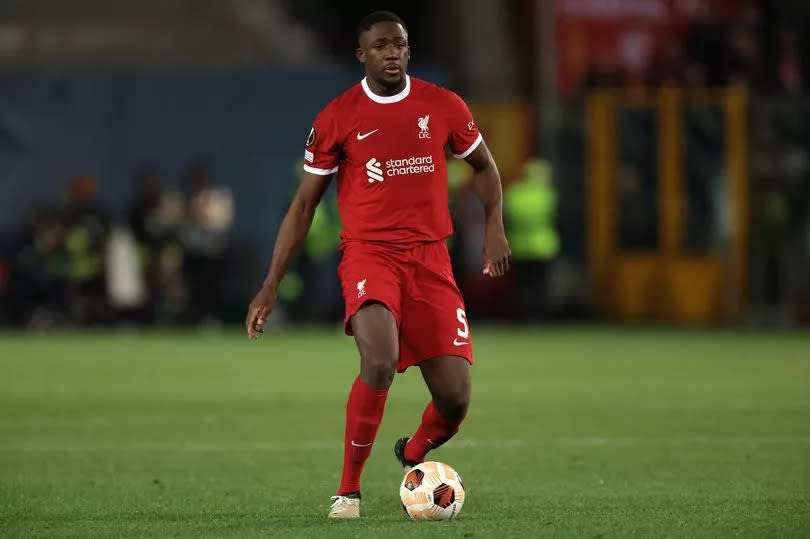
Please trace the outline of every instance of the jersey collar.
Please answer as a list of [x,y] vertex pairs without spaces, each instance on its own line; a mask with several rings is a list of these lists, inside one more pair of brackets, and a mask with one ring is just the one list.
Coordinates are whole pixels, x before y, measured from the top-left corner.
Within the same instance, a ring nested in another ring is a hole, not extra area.
[[400,92],[391,96],[381,96],[372,92],[368,85],[366,78],[364,77],[361,82],[361,86],[368,97],[374,102],[382,104],[389,104],[398,102],[404,100],[409,95],[410,89],[410,78],[406,73],[405,78],[405,88]]

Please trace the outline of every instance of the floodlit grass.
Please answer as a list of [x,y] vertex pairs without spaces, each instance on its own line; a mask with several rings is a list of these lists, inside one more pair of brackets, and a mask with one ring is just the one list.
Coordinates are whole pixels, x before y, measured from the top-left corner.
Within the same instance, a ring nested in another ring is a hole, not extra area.
[[473,371],[473,403],[460,435],[430,457],[453,465],[463,476],[469,498],[457,521],[438,523],[411,523],[398,504],[400,472],[392,453],[394,439],[414,431],[428,396],[416,369],[396,378],[377,442],[364,474],[362,515],[360,522],[332,522],[325,517],[340,475],[345,398],[358,365],[354,343],[334,330],[301,330],[269,333],[254,343],[238,334],[0,334],[0,535],[26,537],[188,536],[411,537],[417,534],[460,537],[527,536],[625,537],[704,536],[797,537],[810,535],[810,337],[796,333],[756,333],[610,328],[480,329],[474,333],[477,362]]

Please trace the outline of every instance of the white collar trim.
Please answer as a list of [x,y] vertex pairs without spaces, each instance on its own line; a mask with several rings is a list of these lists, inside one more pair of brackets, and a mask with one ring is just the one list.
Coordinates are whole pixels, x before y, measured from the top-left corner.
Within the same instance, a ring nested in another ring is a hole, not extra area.
[[382,104],[389,104],[398,102],[404,100],[409,95],[410,89],[410,78],[406,73],[405,78],[405,88],[400,92],[391,96],[381,96],[373,93],[368,85],[366,78],[364,77],[361,82],[361,86],[368,97],[374,102]]

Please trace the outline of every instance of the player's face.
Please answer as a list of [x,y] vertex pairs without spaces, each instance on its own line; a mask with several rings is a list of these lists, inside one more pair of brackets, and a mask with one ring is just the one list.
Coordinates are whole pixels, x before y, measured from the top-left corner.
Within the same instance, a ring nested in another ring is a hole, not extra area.
[[367,78],[388,91],[398,91],[404,84],[404,79],[410,55],[407,33],[400,23],[384,21],[372,25],[370,29],[361,35],[357,56],[358,60],[364,64]]

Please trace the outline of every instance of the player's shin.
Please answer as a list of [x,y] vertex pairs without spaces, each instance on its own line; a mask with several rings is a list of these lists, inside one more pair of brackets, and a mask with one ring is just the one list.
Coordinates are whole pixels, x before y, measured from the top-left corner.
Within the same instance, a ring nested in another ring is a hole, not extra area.
[[344,462],[341,482],[338,491],[338,495],[342,495],[360,491],[360,479],[364,464],[370,454],[383,415],[388,389],[375,389],[357,378],[354,382],[349,395],[346,413],[346,425],[344,445]]
[[443,416],[438,410],[433,401],[430,401],[424,411],[420,425],[405,447],[404,453],[406,461],[423,462],[427,453],[443,444],[455,435],[458,431],[459,427],[465,416],[465,412],[458,414],[454,417]]

